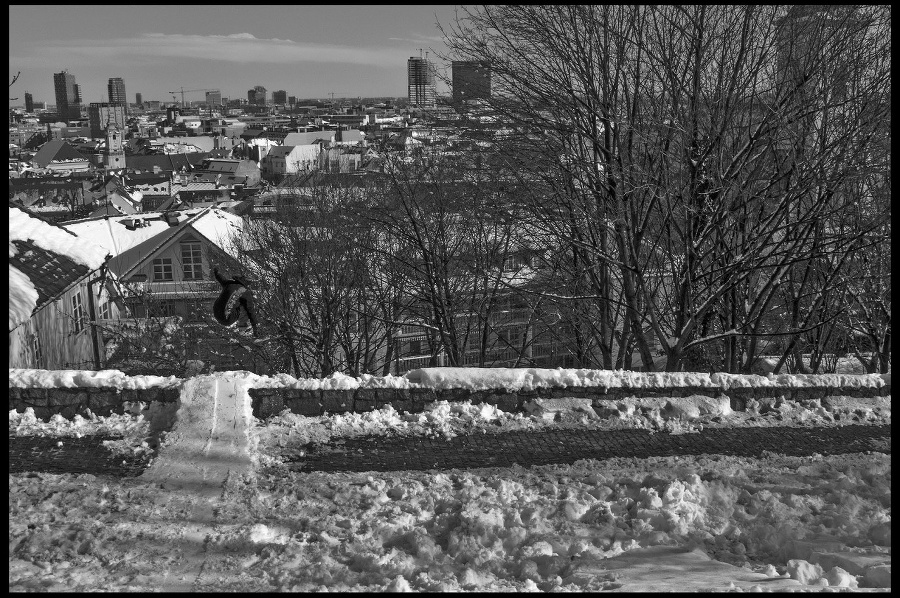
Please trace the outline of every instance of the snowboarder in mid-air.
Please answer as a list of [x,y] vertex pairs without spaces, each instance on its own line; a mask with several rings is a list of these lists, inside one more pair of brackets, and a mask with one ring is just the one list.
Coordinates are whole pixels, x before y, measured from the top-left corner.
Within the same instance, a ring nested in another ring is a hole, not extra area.
[[214,267],[214,275],[217,281],[222,285],[223,289],[213,306],[213,315],[218,322],[226,326],[231,326],[237,323],[237,328],[246,330],[248,323],[252,328],[254,338],[257,334],[257,322],[254,314],[253,295],[245,279],[239,276],[227,279],[220,275],[218,269]]

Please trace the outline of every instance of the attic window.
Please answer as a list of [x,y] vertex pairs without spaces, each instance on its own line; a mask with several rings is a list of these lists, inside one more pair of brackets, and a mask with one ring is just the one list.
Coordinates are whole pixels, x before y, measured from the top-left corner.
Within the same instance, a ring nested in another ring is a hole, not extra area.
[[173,275],[172,258],[158,258],[153,260],[152,264],[153,266],[153,281],[173,281]]

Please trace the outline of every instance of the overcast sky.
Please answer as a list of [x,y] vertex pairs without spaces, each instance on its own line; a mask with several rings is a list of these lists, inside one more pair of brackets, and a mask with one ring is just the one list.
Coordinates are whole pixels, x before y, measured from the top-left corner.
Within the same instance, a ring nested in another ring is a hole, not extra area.
[[[454,6],[247,6],[226,4],[197,6],[160,6],[10,5],[9,10],[9,78],[21,70],[21,77],[10,90],[10,105],[23,105],[26,90],[37,100],[55,104],[53,73],[66,69],[76,77],[85,103],[107,100],[107,84],[109,77],[123,77],[129,103],[139,91],[145,100],[172,101],[171,89],[220,89],[225,98],[247,97],[247,90],[261,84],[270,92],[281,89],[299,98],[375,96],[406,96],[406,60],[422,51],[445,51],[436,23],[449,24],[455,13]],[[186,101],[204,99],[204,93],[185,93]],[[439,84],[438,93],[446,93],[446,88]]]

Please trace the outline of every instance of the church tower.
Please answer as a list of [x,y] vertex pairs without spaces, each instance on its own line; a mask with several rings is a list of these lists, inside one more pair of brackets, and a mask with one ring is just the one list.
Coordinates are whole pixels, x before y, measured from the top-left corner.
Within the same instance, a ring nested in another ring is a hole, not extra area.
[[112,171],[121,171],[125,169],[126,165],[123,140],[123,134],[116,124],[109,124],[106,130],[106,146],[103,156],[104,168],[108,174]]

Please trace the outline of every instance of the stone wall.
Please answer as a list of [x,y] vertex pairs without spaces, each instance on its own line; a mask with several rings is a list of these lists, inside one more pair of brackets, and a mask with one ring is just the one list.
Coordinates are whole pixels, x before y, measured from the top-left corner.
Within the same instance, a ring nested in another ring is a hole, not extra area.
[[99,416],[108,416],[113,413],[124,414],[126,402],[143,402],[148,404],[154,402],[177,403],[180,392],[180,388],[151,388],[131,390],[122,390],[115,388],[93,387],[71,388],[23,388],[9,387],[9,408],[22,412],[29,407],[33,408],[36,417],[44,421],[49,420],[52,415],[58,414],[68,419],[72,418],[77,414],[87,418],[88,411]]
[[729,396],[732,410],[743,411],[748,401],[754,399],[765,405],[776,402],[779,398],[795,400],[823,399],[830,396],[873,397],[890,395],[890,385],[879,388],[835,388],[829,387],[785,388],[769,387],[720,389],[704,387],[683,387],[668,389],[647,389],[588,387],[558,388],[549,389],[543,388],[527,391],[447,389],[439,390],[424,388],[401,389],[313,390],[274,388],[250,389],[254,416],[262,420],[287,409],[299,415],[312,416],[329,413],[366,412],[391,404],[397,411],[422,412],[427,403],[440,400],[453,401],[471,401],[475,404],[488,403],[504,411],[523,411],[526,403],[537,398],[588,398],[596,408],[629,397],[654,398],[685,397],[695,395],[715,397]]
[[[722,389],[703,387],[680,387],[668,389],[615,388],[605,389],[601,387],[543,388],[527,391],[447,389],[413,388],[409,389],[365,388],[350,390],[300,390],[288,388],[250,388],[254,417],[266,419],[287,409],[296,414],[314,416],[330,413],[368,412],[390,404],[398,411],[421,412],[429,402],[444,400],[454,402],[471,400],[474,404],[488,403],[508,412],[523,411],[525,403],[538,398],[574,398],[591,399],[594,407],[601,408],[606,404],[628,397],[657,398],[682,397],[697,395],[716,397],[728,396],[733,410],[742,411],[751,398],[765,405],[776,402],[779,398],[798,400],[823,399],[830,396],[873,397],[890,395],[890,385],[879,388],[841,388],[825,387],[789,388],[767,387]],[[180,391],[179,387],[124,390],[108,387],[54,388],[23,388],[9,387],[9,409],[23,410],[33,407],[36,417],[45,421],[56,413],[70,420],[76,414],[87,416],[88,410],[95,415],[107,416],[112,413],[123,414],[127,402],[151,402],[177,403]]]

